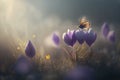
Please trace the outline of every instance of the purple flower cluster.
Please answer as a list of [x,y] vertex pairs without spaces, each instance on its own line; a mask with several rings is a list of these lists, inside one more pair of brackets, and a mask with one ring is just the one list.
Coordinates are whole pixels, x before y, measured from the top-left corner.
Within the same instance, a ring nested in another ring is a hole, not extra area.
[[97,37],[97,35],[91,28],[88,30],[81,29],[75,30],[71,30],[70,32],[69,28],[67,32],[63,34],[63,38],[65,43],[70,46],[73,46],[76,42],[77,40],[81,45],[85,42],[90,46],[94,43]]
[[111,42],[114,43],[115,41],[115,34],[114,30],[111,30],[110,32],[110,26],[106,23],[105,22],[102,26],[101,33],[102,31],[103,36]]

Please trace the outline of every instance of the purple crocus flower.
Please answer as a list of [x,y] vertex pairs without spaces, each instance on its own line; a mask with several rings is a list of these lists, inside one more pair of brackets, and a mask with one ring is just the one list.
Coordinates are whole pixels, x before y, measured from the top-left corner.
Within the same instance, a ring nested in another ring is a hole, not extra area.
[[110,31],[107,37],[107,39],[113,43],[115,42],[115,32],[114,31]]
[[86,34],[85,36],[85,40],[88,45],[91,46],[95,41],[97,37],[97,35],[93,30],[89,30]]
[[72,70],[68,71],[68,72],[65,77],[64,80],[95,80],[95,72],[93,68],[86,66],[81,66],[79,67],[73,68]]
[[75,35],[77,41],[81,44],[83,44],[85,40],[85,34],[86,34],[83,30],[79,29],[80,30],[76,30]]
[[60,38],[59,37],[55,32],[52,37],[53,42],[57,45],[59,45],[60,41]]
[[72,46],[75,44],[76,40],[75,35],[75,31],[73,30],[70,31],[69,28],[67,32],[63,34],[63,38],[64,40],[67,45]]
[[16,68],[14,68],[17,73],[20,74],[27,74],[30,70],[32,66],[30,62],[25,56],[21,55],[21,57],[20,55],[16,62],[15,67]]
[[27,56],[31,58],[34,57],[36,52],[34,47],[31,41],[29,41],[26,47],[25,52]]
[[104,23],[102,27],[102,32],[103,36],[113,43],[115,42],[115,32],[114,31],[110,31],[109,25],[106,23]]
[[106,23],[105,22],[102,26],[102,27],[101,31],[104,37],[108,37],[107,36],[110,30],[109,25]]
[[75,32],[75,36],[77,41],[81,44],[83,44],[85,40],[86,42],[90,47],[95,41],[97,36],[95,32],[90,28],[91,29],[87,30],[80,29]]

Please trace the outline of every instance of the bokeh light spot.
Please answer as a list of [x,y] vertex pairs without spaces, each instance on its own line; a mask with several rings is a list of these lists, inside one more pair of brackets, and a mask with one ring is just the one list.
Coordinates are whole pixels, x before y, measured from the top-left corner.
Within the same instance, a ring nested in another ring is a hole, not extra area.
[[18,45],[17,50],[20,50],[20,47]]
[[33,33],[32,38],[36,38],[36,35],[34,34]]
[[46,60],[50,60],[51,57],[48,53],[45,57]]

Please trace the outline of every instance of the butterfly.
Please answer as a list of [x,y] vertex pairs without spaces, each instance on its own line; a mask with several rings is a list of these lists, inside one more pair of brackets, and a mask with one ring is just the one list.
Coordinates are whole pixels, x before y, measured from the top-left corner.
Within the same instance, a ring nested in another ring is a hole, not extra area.
[[85,18],[87,17],[83,17],[80,21],[80,23],[79,28],[82,29],[87,29],[87,31],[90,27],[90,22]]

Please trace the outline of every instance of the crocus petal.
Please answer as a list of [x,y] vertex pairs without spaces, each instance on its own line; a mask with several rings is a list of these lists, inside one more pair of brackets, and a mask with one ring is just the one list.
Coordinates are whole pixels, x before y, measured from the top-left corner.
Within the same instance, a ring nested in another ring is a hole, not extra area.
[[97,37],[97,35],[92,29],[91,31],[86,33],[85,39],[86,43],[90,46],[94,43]]
[[85,32],[82,30],[78,30],[75,32],[75,36],[79,43],[82,44],[84,43],[85,37]]
[[76,40],[75,35],[75,31],[72,30],[72,31],[67,30],[69,31],[63,34],[63,39],[66,44],[70,46],[73,46],[75,44]]
[[71,30],[71,32],[68,28],[67,35],[68,35],[70,39],[72,39],[74,34],[74,30]]
[[114,31],[110,31],[107,37],[107,39],[113,43],[115,42],[115,32]]
[[110,30],[109,25],[106,23],[105,22],[102,26],[102,29],[101,30],[104,37],[108,37],[107,36]]
[[60,40],[59,36],[55,33],[54,33],[52,38],[53,42],[57,45],[59,45],[60,41]]
[[26,47],[25,52],[27,56],[31,58],[34,57],[36,52],[34,47],[31,41],[29,41]]

